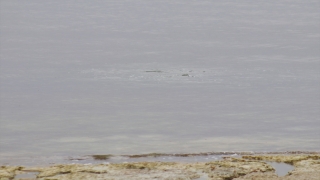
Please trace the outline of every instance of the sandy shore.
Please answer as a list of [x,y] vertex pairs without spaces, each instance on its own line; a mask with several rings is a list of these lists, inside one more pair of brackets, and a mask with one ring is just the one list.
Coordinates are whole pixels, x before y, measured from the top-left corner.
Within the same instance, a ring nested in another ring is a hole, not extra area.
[[[23,179],[56,180],[79,179],[90,179],[123,180],[131,179],[136,180],[150,179],[173,180],[195,179],[202,180],[208,179],[227,180],[233,180],[254,179],[260,180],[264,179],[287,180],[297,180],[301,179],[316,180],[320,180],[320,154],[269,154],[243,155],[239,157],[225,157],[221,160],[206,162],[194,162],[190,163],[174,162],[140,162],[120,163],[98,164],[65,164],[42,167],[5,166],[1,166],[0,171],[0,180]],[[266,162],[278,162],[292,165],[295,168],[284,176],[280,177],[276,174],[274,167]]]

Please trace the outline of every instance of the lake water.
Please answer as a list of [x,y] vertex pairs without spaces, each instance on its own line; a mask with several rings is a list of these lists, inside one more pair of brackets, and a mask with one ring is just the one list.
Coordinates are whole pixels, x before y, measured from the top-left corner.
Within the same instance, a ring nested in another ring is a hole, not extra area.
[[0,1],[1,74],[0,131],[0,156],[31,156],[109,154],[135,154],[159,152],[164,153],[191,153],[213,151],[273,151],[302,150],[311,151],[320,150],[320,4],[318,0],[267,1],[167,0],[158,1],[126,0],[92,1],[68,0],[42,1],[38,0],[20,1]]

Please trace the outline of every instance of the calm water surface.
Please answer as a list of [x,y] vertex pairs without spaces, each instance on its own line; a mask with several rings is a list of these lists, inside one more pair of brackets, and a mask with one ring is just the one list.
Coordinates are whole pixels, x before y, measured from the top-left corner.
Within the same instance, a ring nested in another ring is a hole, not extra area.
[[320,150],[320,21],[319,0],[267,1],[205,1],[180,0],[146,1],[140,0],[92,1],[66,0],[39,1],[35,0],[25,1],[0,1],[1,51],[0,152],[0,156],[14,156],[108,154],[137,154],[154,152],[171,153],[218,151],[255,151]]

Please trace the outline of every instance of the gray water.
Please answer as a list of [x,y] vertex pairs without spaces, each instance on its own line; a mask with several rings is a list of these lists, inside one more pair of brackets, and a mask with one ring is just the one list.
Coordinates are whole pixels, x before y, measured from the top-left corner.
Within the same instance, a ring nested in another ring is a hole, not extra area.
[[294,166],[293,166],[289,164],[284,163],[272,162],[266,162],[270,165],[275,169],[275,173],[279,176],[283,176],[287,175],[290,171],[294,170]]
[[174,0],[151,1],[135,0],[96,1],[64,0],[40,1],[35,0],[23,1],[0,1],[1,74],[0,131],[0,156],[40,156],[102,154],[136,154],[156,152],[167,153],[183,153],[215,151],[253,151],[320,150],[320,2],[316,0],[268,1],[236,1]]

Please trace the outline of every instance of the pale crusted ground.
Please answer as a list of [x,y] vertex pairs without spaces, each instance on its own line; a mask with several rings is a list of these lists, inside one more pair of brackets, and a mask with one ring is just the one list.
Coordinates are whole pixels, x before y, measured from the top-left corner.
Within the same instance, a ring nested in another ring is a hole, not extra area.
[[[206,179],[229,180],[233,179],[240,180],[248,179],[259,180],[265,180],[269,179],[282,180],[312,179],[316,180],[320,180],[320,155],[316,154],[311,155],[267,155],[245,156],[241,158],[226,158],[222,160],[203,163],[188,163],[166,162],[146,162],[128,163],[112,164],[90,165],[77,164],[67,165],[56,165],[48,167],[16,167],[2,166],[0,169],[0,180],[15,179],[28,179],[51,180],[84,179],[126,180],[128,179],[137,180],[156,179],[163,180]],[[278,177],[275,173],[275,169],[264,161],[284,162],[292,165],[296,168],[283,177]],[[36,177],[22,176],[29,173],[35,173]]]

